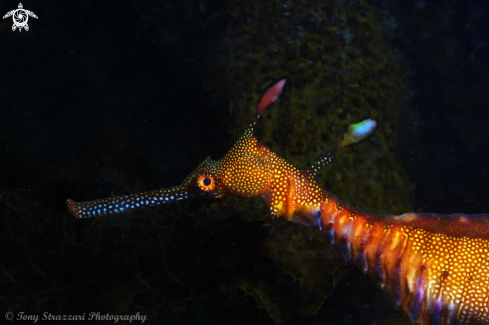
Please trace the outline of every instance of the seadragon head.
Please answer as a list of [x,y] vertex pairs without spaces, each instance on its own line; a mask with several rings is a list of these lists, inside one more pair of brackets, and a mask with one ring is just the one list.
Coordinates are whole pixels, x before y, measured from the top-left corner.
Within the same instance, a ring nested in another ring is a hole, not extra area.
[[[286,175],[300,173],[297,169],[283,159],[276,155],[254,138],[253,131],[261,113],[281,96],[288,79],[280,78],[265,89],[259,99],[255,115],[246,131],[224,157],[217,161],[207,158],[178,186],[158,190],[84,202],[76,202],[70,199],[66,201],[69,212],[78,218],[86,218],[116,213],[191,198],[222,198],[228,194],[240,197],[247,197],[262,196],[270,206],[275,199],[290,200],[288,193],[292,184],[292,178]],[[350,126],[341,143],[332,151],[322,157],[304,173],[313,178],[320,169],[332,162],[336,154],[341,148],[358,143],[373,133],[376,125],[375,121],[368,119]],[[282,214],[285,206],[294,206],[290,203],[276,203],[277,209],[272,208],[272,214]],[[288,211],[287,215],[291,216],[293,208]],[[274,193],[278,194],[274,200]]]
[[279,98],[287,81],[287,78],[281,78],[265,89],[258,103],[256,113],[245,133],[222,159],[218,161],[207,158],[178,186],[146,192],[84,202],[76,202],[69,198],[66,203],[69,212],[78,218],[86,218],[122,212],[148,206],[152,206],[179,200],[194,198],[221,198],[228,194],[246,197],[256,196],[262,194],[268,185],[267,177],[269,173],[266,161],[268,155],[272,154],[268,148],[257,142],[253,135],[253,129],[256,124],[261,113]]

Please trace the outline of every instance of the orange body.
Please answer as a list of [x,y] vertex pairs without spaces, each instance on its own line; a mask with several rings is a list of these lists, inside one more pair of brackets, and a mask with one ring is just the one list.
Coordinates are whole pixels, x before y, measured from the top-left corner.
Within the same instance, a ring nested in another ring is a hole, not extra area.
[[356,265],[387,291],[396,305],[402,307],[412,321],[422,324],[489,324],[489,215],[465,215],[461,214],[445,215],[408,213],[400,216],[370,214],[348,205],[323,189],[314,177],[318,171],[334,160],[335,155],[341,148],[358,143],[375,132],[376,122],[369,119],[351,126],[339,146],[319,159],[312,167],[306,170],[300,170],[273,153],[253,136],[253,128],[257,121],[260,113],[279,97],[287,79],[281,79],[265,90],[258,105],[257,113],[246,132],[223,158],[218,161],[207,159],[178,186],[172,188],[80,203],[68,199],[67,204],[69,210],[75,217],[84,218],[116,213],[178,200],[196,197],[209,197],[220,198],[226,195],[245,197],[261,196],[269,208],[272,217],[281,216],[288,220],[308,226],[318,226],[323,235],[338,248],[345,261]]

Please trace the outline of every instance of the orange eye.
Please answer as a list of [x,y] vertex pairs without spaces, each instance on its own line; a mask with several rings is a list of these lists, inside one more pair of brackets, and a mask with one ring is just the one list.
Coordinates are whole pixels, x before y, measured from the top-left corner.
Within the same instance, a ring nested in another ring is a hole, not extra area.
[[208,192],[213,190],[215,186],[215,181],[213,177],[214,176],[206,175],[201,175],[198,179],[198,186],[204,191]]

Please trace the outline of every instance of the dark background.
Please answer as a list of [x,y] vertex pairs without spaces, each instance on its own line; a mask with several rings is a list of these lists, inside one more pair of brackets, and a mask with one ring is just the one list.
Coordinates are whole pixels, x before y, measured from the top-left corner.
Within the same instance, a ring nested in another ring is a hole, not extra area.
[[[87,200],[130,192],[176,185],[207,156],[220,158],[234,142],[228,126],[230,100],[220,89],[218,64],[227,51],[223,38],[230,21],[223,1],[137,1],[127,2],[69,1],[23,2],[24,8],[36,13],[40,19],[29,18],[29,32],[11,32],[11,18],[0,21],[0,161],[1,265],[3,270],[0,293],[0,311],[39,313],[45,311],[63,314],[90,311],[135,313],[140,310],[152,317],[153,322],[184,323],[273,323],[266,309],[258,309],[254,299],[218,281],[219,273],[198,279],[203,257],[211,270],[225,256],[237,254],[240,258],[262,260],[265,267],[274,267],[272,262],[256,254],[258,243],[269,235],[260,223],[234,218],[204,220],[199,226],[192,224],[196,219],[178,220],[178,205],[123,218],[120,224],[97,224],[92,220],[75,221],[65,210],[65,199]],[[398,22],[392,42],[412,74],[404,80],[410,93],[409,106],[402,113],[402,130],[398,148],[403,165],[411,180],[413,211],[447,213],[461,212],[474,214],[489,212],[488,191],[489,132],[488,51],[487,5],[482,1],[400,1],[385,6]],[[400,316],[385,299],[378,307],[375,302],[380,293],[356,270],[333,293],[317,316],[300,315],[302,321],[342,324],[370,324],[376,320]],[[168,260],[179,267],[160,277],[174,275],[184,284],[177,290],[147,271],[154,296],[130,299],[127,309],[114,307],[120,302],[117,297],[139,290],[117,287],[117,280],[127,272],[142,275],[145,268],[165,270]],[[122,256],[138,242],[142,264],[135,267]],[[79,234],[99,228],[113,229],[108,237],[92,241]],[[165,237],[157,232],[173,227],[188,231],[185,239]],[[196,202],[183,207],[193,213],[213,202]],[[4,13],[17,7],[18,3],[2,1],[0,11]],[[213,236],[213,228],[233,231],[225,235]],[[231,269],[246,278],[246,268]],[[166,216],[153,225],[156,213]],[[104,252],[100,245],[110,245],[111,251]],[[279,71],[276,76],[286,75],[288,71]],[[147,223],[146,234],[140,228]],[[205,302],[206,295],[214,297]]]

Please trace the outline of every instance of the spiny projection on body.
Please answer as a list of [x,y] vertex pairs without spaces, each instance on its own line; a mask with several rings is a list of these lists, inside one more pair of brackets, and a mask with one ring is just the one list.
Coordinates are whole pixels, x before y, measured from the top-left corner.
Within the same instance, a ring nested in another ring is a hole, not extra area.
[[262,196],[273,217],[281,216],[290,221],[308,226],[317,226],[326,239],[338,248],[345,261],[353,263],[366,273],[380,286],[386,290],[396,306],[402,307],[412,321],[421,324],[489,324],[489,215],[473,215],[455,214],[447,215],[407,213],[399,216],[371,214],[349,205],[323,189],[314,177],[320,170],[332,162],[340,149],[363,141],[375,132],[377,124],[373,119],[366,119],[359,123],[350,125],[338,147],[324,155],[306,170],[300,170],[272,152],[253,137],[253,130],[261,113],[281,96],[288,79],[282,78],[265,89],[259,101],[256,113],[245,133],[222,159],[217,161],[207,158],[179,186],[147,192],[78,203],[70,199],[66,200],[68,209],[76,218],[87,218],[117,213],[178,200],[200,197],[222,198],[227,195],[242,197]]

